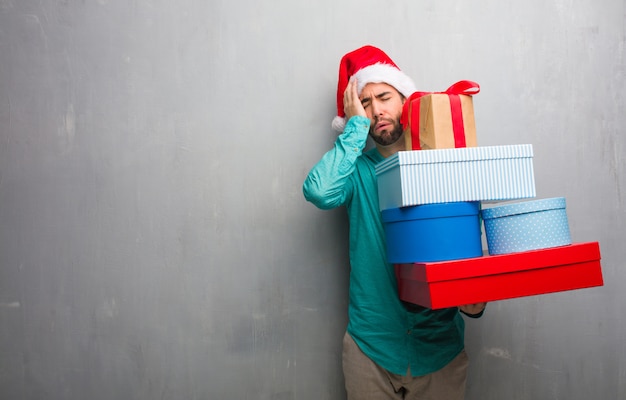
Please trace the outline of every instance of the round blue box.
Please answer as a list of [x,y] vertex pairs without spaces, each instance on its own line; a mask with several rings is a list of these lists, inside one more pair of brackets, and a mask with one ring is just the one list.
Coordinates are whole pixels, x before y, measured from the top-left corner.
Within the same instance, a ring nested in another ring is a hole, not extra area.
[[388,209],[382,211],[382,217],[386,240],[388,263],[407,263],[443,261],[478,257],[483,255],[481,242],[480,207],[480,202],[454,202],[448,203],[422,205]]
[[571,244],[571,237],[567,218],[565,197],[552,198],[523,202],[487,208],[482,210],[489,255],[504,254],[556,247]]

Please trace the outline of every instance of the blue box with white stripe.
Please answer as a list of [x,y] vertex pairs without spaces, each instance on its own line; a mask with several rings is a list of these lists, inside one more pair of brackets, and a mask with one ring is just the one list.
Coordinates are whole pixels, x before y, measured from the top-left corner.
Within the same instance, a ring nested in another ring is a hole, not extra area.
[[496,206],[483,209],[481,212],[484,223],[489,255],[503,254],[557,247],[571,244],[571,238],[566,211],[566,202],[564,197],[557,197]]
[[531,198],[536,196],[533,166],[533,150],[530,144],[491,146],[464,148],[400,151],[376,165],[376,169],[380,210],[409,206],[440,203],[476,201],[499,201]]
[[457,202],[453,203],[422,205],[382,210],[382,217],[386,240],[387,254],[388,263],[407,263],[443,261],[479,257],[483,255],[481,237],[480,202]]

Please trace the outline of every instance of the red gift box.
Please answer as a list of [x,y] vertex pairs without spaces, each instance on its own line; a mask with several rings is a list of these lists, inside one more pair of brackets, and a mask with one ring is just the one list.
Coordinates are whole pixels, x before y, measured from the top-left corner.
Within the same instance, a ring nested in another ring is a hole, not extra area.
[[399,295],[401,300],[433,309],[437,309],[484,302],[592,287],[603,285],[600,261],[601,257],[598,241],[538,250],[449,261],[402,264],[395,264]]

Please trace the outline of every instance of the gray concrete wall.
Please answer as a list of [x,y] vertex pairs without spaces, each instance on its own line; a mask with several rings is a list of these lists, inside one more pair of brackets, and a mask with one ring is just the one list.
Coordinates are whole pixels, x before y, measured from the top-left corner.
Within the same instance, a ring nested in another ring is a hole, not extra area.
[[345,210],[319,211],[302,199],[301,184],[308,170],[334,142],[332,129],[338,61],[344,53],[368,42],[381,47],[425,90],[442,90],[461,78],[477,81],[483,90],[474,98],[480,145],[533,143],[538,197],[566,196],[573,241],[600,241],[605,287],[491,303],[483,320],[467,322],[467,345],[472,361],[467,399],[626,399],[626,294],[625,140],[626,8],[623,0],[491,1],[224,1],[0,0],[0,397],[4,399],[340,399],[344,397],[340,361],[341,338],[345,328],[348,272]]

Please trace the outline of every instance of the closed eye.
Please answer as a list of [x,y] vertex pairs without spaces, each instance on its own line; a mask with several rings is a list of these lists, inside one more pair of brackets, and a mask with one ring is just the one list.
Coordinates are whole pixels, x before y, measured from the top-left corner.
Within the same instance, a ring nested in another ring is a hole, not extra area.
[[[378,101],[385,102],[391,99],[392,97],[392,93],[390,92],[382,92],[382,93],[375,95],[375,97]],[[370,106],[372,102],[370,97],[366,97],[361,100],[362,106],[366,109]]]
[[390,99],[391,99],[391,93],[389,92],[383,92],[383,93],[376,95],[377,100],[386,101]]

